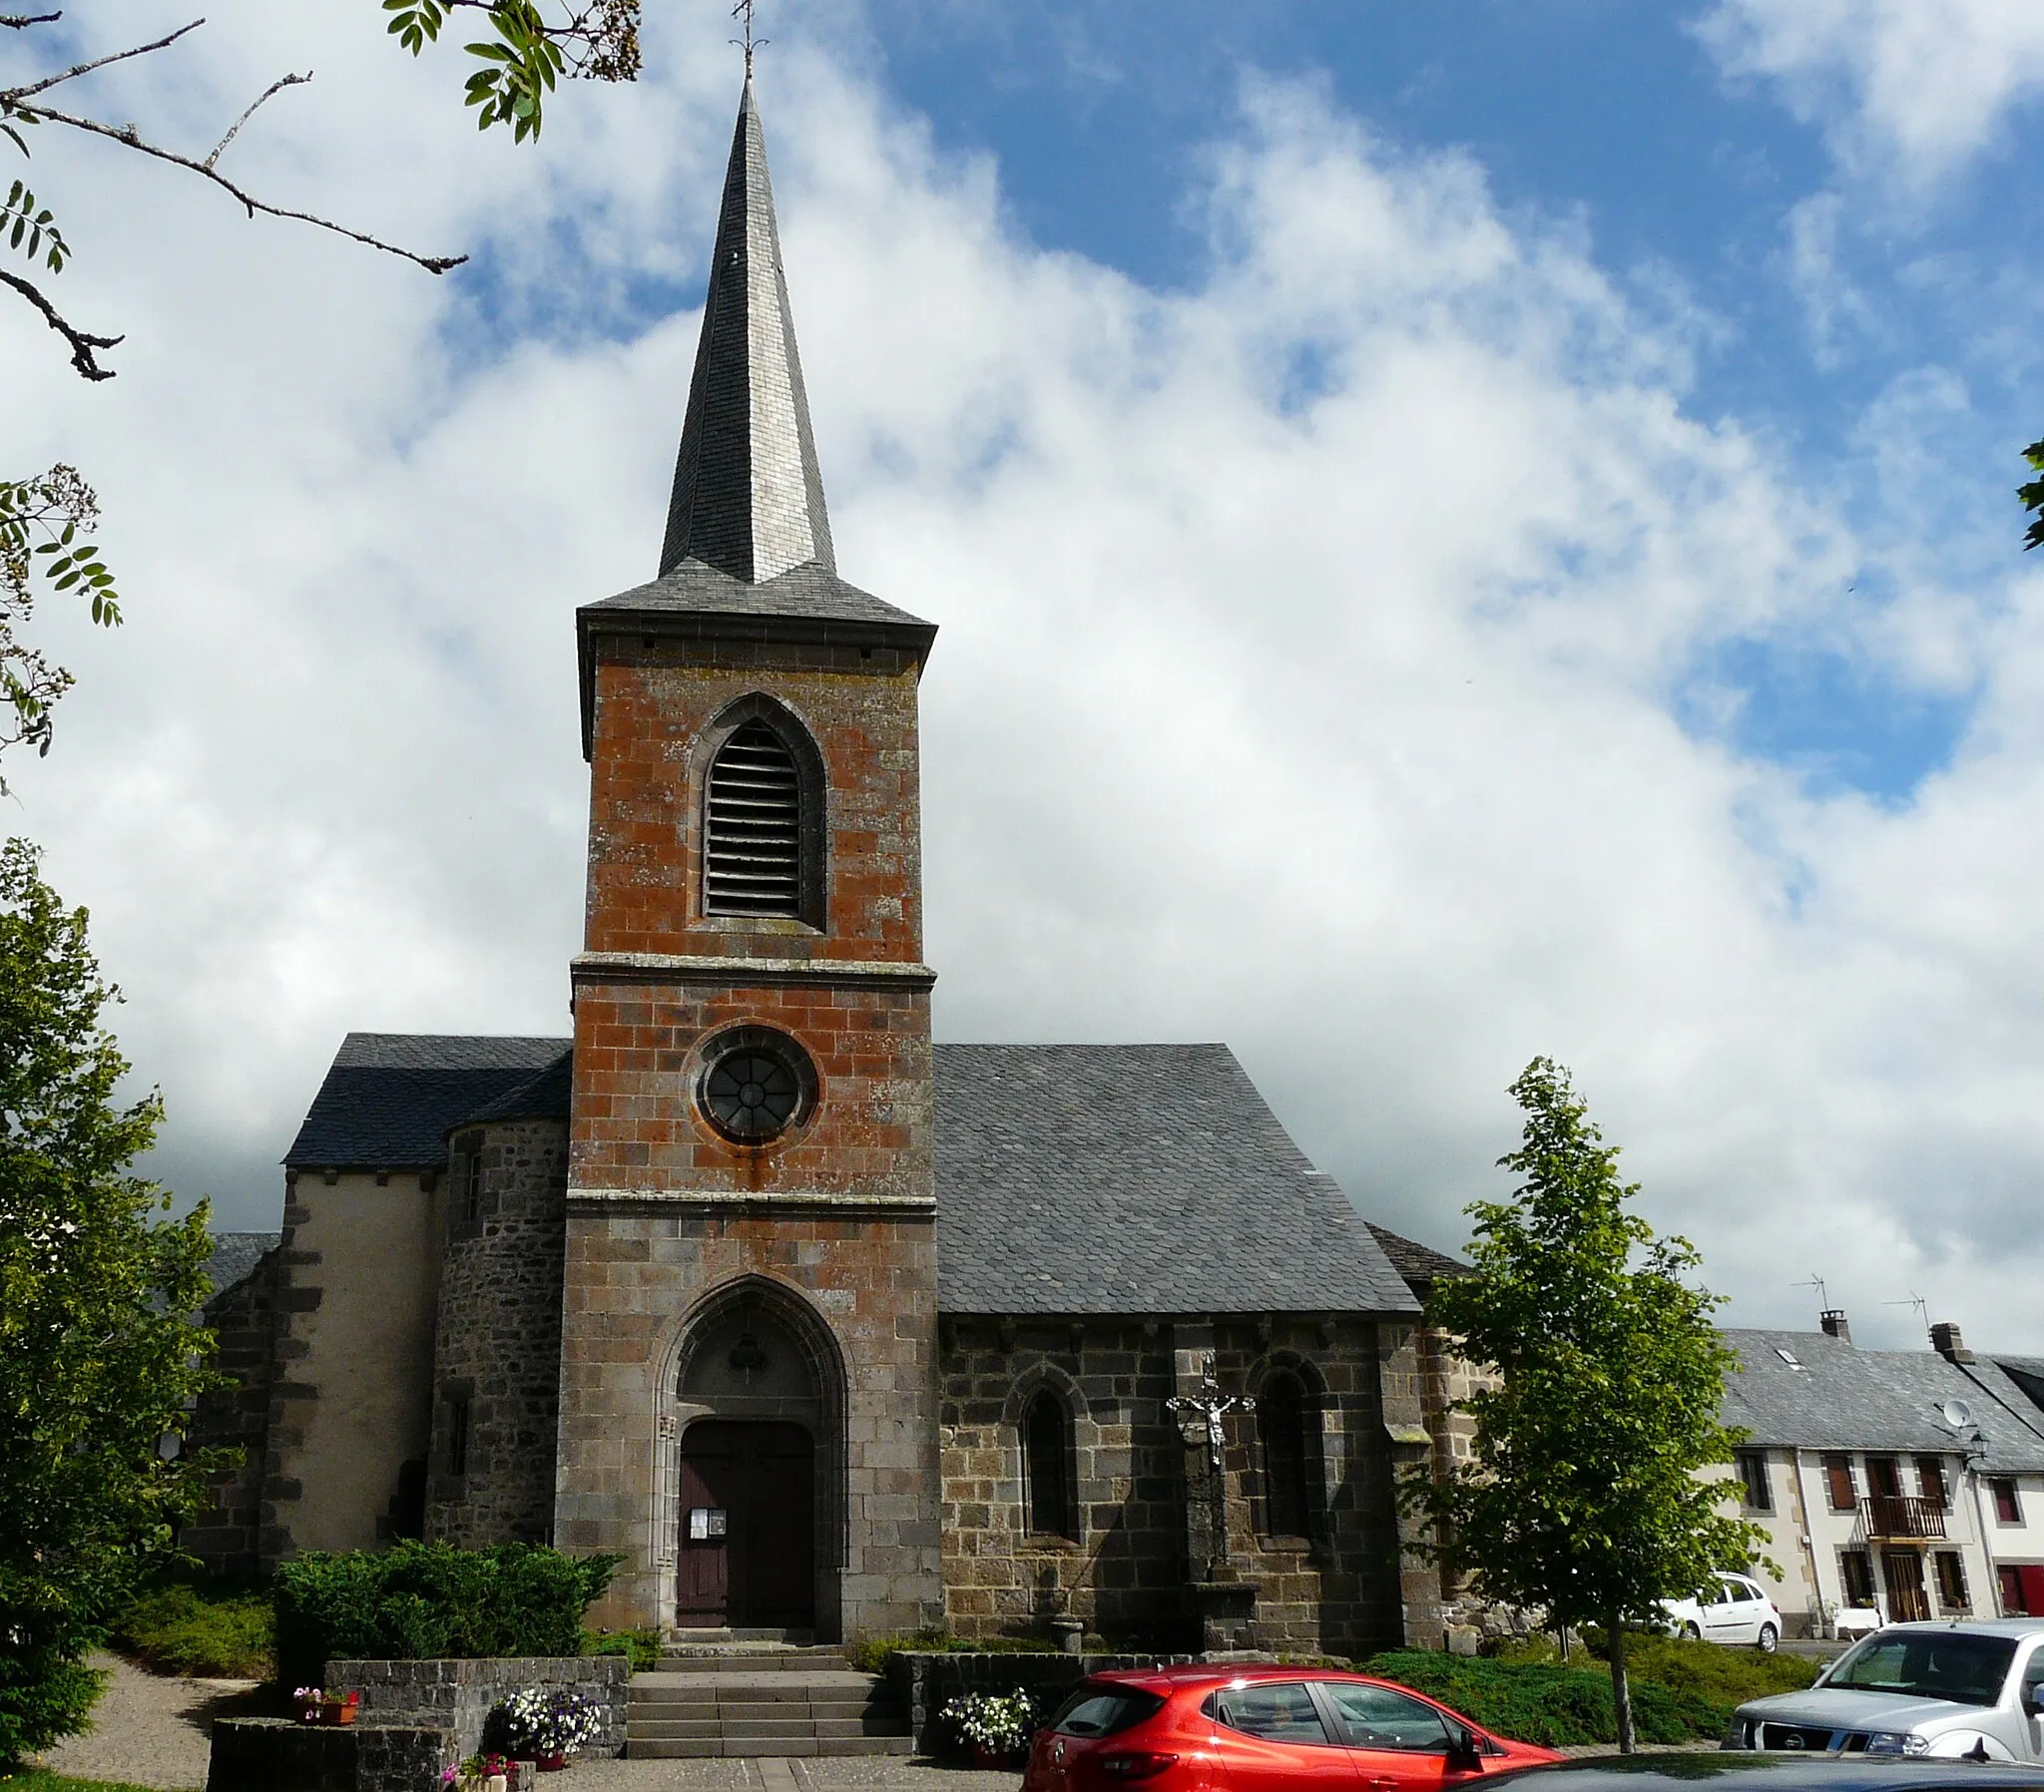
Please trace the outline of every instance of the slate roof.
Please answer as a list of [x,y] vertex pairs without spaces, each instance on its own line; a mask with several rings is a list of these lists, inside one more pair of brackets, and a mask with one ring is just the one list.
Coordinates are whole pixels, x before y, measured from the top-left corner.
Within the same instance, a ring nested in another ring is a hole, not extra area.
[[1411,1313],[1418,1304],[1340,1188],[1302,1156],[1227,1047],[1219,1045],[1054,1046],[940,1045],[935,1048],[937,1230],[940,1310],[957,1313],[1031,1314],[1324,1311]]
[[1399,1235],[1373,1222],[1366,1222],[1368,1229],[1396,1271],[1416,1292],[1419,1285],[1437,1280],[1466,1277],[1474,1272],[1469,1264],[1426,1245]]
[[430,1168],[446,1163],[446,1131],[523,1087],[561,1060],[573,1042],[555,1038],[388,1035],[350,1032],[342,1044],[283,1162],[291,1168]]
[[1997,1356],[1991,1359],[2010,1379],[2018,1389],[2040,1408],[2044,1410],[2044,1358]]
[[750,75],[745,84],[729,162],[660,568],[663,577],[692,557],[749,583],[762,583],[806,562],[833,572],[834,556],[788,300],[761,122]]
[[573,1045],[568,1045],[543,1070],[466,1116],[458,1123],[515,1120],[556,1119],[569,1120],[573,1064]]
[[911,628],[934,633],[932,626],[838,578],[833,570],[812,563],[797,566],[761,583],[748,582],[694,558],[681,561],[650,583],[583,607],[582,615],[600,621],[606,611],[771,619],[811,619],[827,623]]
[[281,1243],[281,1232],[222,1232],[213,1234],[213,1250],[205,1269],[216,1296],[245,1279],[255,1268],[264,1254]]
[[1820,1450],[1952,1452],[1961,1442],[1939,1414],[1945,1401],[1963,1400],[1987,1442],[1984,1468],[1991,1473],[2044,1472],[2044,1414],[2035,1410],[2004,1372],[1988,1359],[1958,1366],[1935,1352],[1869,1352],[1820,1332],[1728,1329],[1722,1334],[1740,1358],[1744,1372],[1728,1378],[1722,1416],[1727,1424],[1747,1428],[1755,1444]]

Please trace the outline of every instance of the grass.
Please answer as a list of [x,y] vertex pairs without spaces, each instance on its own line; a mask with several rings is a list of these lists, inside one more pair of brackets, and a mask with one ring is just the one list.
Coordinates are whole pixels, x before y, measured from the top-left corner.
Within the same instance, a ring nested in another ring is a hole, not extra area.
[[145,1590],[110,1629],[114,1646],[159,1673],[214,1678],[268,1680],[275,1674],[274,1633],[271,1605],[265,1592],[173,1580]]
[[1048,1639],[1032,1637],[1002,1637],[980,1640],[955,1639],[939,1628],[927,1627],[916,1631],[861,1639],[848,1650],[850,1664],[857,1672],[882,1673],[890,1656],[904,1652],[993,1653],[1058,1653],[1057,1644]]
[[129,1783],[76,1778],[40,1769],[9,1770],[0,1766],[0,1792],[155,1792],[155,1789],[136,1786]]

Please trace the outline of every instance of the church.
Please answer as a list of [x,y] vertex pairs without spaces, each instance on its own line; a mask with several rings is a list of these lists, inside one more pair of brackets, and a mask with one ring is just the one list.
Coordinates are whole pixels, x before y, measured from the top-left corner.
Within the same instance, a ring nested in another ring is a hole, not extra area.
[[1453,1263],[1366,1224],[1340,1187],[1305,1158],[1225,1045],[934,1045],[922,936],[917,699],[938,631],[838,576],[784,278],[760,116],[749,75],[736,126],[657,578],[575,612],[582,731],[590,785],[585,947],[569,966],[572,1038],[348,1035],[286,1152],[281,1232],[223,1238],[209,1312],[235,1385],[206,1403],[199,1435],[242,1454],[184,1544],[223,1570],[416,1536],[467,1547],[520,1539],[623,1558],[594,1625],[838,1641],[938,1624],[960,1638],[1084,1633],[1123,1647],[1339,1652],[1441,1642],[1441,1587],[1395,1498],[1396,1476],[1444,1448],[1442,1377],[1413,1289]]

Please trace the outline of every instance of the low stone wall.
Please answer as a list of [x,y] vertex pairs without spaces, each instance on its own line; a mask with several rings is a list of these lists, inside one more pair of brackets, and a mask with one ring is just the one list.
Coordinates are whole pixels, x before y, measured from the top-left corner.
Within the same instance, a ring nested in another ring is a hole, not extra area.
[[441,1772],[458,1759],[452,1735],[434,1726],[386,1726],[360,1722],[347,1726],[303,1725],[289,1718],[223,1718],[214,1725],[206,1792],[438,1792]]
[[[950,1699],[971,1692],[1004,1694],[1018,1688],[1031,1694],[1039,1718],[1047,1719],[1055,1707],[1089,1673],[1119,1669],[1138,1669],[1216,1659],[1191,1655],[1076,1655],[1046,1652],[897,1651],[886,1658],[888,1683],[908,1716],[918,1754],[944,1755],[956,1749],[938,1714]],[[1268,1654],[1226,1656],[1231,1660],[1273,1660]]]
[[420,1660],[334,1660],[327,1663],[322,1684],[330,1691],[359,1691],[362,1721],[380,1724],[422,1724],[450,1733],[462,1758],[482,1749],[488,1712],[515,1691],[534,1685],[574,1689],[595,1701],[604,1721],[598,1739],[580,1752],[587,1757],[616,1757],[623,1753],[627,1733],[629,1658],[618,1655],[572,1657]]

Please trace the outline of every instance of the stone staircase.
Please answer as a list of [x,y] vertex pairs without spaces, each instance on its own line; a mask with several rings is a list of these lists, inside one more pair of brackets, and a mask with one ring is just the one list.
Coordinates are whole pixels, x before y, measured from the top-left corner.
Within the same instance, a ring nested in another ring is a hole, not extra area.
[[878,1676],[852,1671],[841,1648],[746,1637],[742,1632],[672,1645],[654,1669],[633,1675],[629,1688],[627,1758],[908,1755],[912,1746],[905,1714]]

